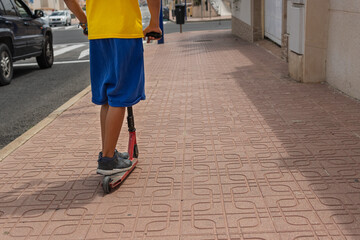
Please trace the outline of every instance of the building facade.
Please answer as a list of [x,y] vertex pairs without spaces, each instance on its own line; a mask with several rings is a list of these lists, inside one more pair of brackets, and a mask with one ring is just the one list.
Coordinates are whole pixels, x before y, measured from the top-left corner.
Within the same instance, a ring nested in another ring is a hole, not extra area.
[[360,26],[356,23],[360,22],[360,0],[233,0],[232,17],[232,33],[248,41],[253,42],[265,38],[269,38],[283,49],[283,57],[289,62],[289,72],[291,77],[302,82],[321,82],[326,81],[331,85],[351,96],[360,99],[360,46]]
[[[58,10],[62,10],[66,9],[66,6],[63,0],[25,0],[25,1],[29,6],[32,10],[37,9],[41,9],[51,11]],[[86,3],[86,0],[78,0],[81,6],[84,7]]]

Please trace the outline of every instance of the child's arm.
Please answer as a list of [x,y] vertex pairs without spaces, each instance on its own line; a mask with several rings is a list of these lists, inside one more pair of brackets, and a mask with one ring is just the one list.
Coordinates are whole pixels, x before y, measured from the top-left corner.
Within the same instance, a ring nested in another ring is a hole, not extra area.
[[[79,4],[76,0],[64,0],[65,3],[70,10],[70,11],[74,13],[74,14],[79,20],[81,24],[86,24],[87,22],[87,18],[84,12],[81,8]],[[83,28],[85,27],[81,25]]]
[[[147,0],[148,6],[151,16],[151,18],[149,26],[143,31],[144,35],[144,40],[146,35],[146,34],[150,32],[155,32],[162,33],[161,29],[159,27],[159,21],[161,4],[160,0]],[[152,37],[148,37],[148,42],[151,40],[157,40],[156,38]]]

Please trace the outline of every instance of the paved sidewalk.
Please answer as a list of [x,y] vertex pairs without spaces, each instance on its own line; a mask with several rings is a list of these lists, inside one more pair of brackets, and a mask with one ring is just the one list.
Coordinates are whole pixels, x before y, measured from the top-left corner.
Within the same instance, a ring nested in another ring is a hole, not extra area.
[[[360,239],[360,103],[340,94],[323,84],[299,84],[287,78],[287,66],[283,61],[255,45],[244,42],[232,36],[229,31],[208,31],[166,35],[166,44],[146,46],[147,100],[134,107],[140,154],[138,166],[120,188],[105,196],[100,185],[101,176],[95,174],[96,156],[100,150],[99,107],[92,105],[88,94],[0,163],[0,239],[62,239],[214,240],[265,239],[269,240]],[[127,133],[123,130],[118,149],[126,149]]]

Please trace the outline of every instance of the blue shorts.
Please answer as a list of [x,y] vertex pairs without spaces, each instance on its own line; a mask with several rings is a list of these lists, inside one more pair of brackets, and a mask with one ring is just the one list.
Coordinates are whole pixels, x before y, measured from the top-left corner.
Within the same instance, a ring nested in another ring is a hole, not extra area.
[[92,102],[99,105],[108,104],[113,107],[126,107],[133,106],[141,100],[145,100],[144,79],[143,43],[141,38],[133,39],[122,39],[113,38],[109,39],[100,39],[90,40],[90,70],[92,94]]

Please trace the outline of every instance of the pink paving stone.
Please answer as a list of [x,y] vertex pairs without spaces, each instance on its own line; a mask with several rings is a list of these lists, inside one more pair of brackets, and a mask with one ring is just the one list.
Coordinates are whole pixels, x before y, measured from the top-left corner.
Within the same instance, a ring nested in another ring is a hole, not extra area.
[[[270,240],[321,239],[360,239],[360,107],[360,103],[333,91],[325,84],[299,84],[289,79],[286,63],[261,48],[232,36],[229,31],[209,31],[178,34],[168,34],[164,45],[150,45],[145,47],[146,87],[147,100],[134,107],[140,156],[138,166],[118,190],[105,196],[101,187],[101,177],[95,173],[97,155],[100,150],[99,107],[90,103],[91,95],[87,95],[0,163],[0,239],[63,239],[222,240],[265,239]],[[117,148],[122,151],[127,148],[127,133],[125,124]]]

